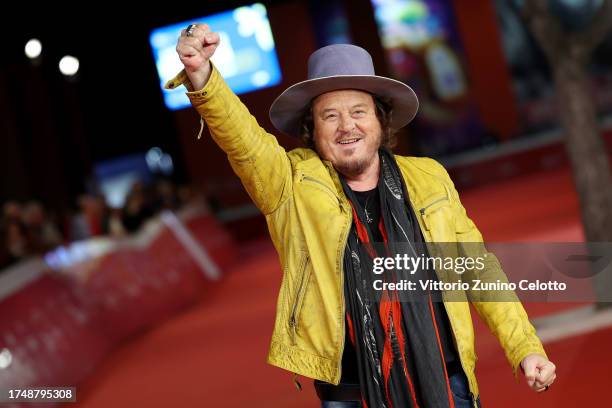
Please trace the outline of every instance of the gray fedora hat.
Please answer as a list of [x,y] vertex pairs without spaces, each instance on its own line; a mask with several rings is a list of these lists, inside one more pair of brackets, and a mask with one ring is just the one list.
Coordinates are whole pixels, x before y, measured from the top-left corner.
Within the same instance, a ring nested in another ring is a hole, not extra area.
[[393,79],[375,75],[372,59],[369,53],[362,48],[348,44],[336,44],[320,48],[311,55],[308,61],[308,79],[290,86],[272,103],[269,113],[271,121],[278,130],[288,135],[299,136],[301,132],[301,120],[313,98],[327,92],[344,89],[353,89],[365,91],[389,100],[393,108],[392,120],[390,126],[394,129],[398,129],[406,125],[415,117],[419,104],[416,94],[408,85]]

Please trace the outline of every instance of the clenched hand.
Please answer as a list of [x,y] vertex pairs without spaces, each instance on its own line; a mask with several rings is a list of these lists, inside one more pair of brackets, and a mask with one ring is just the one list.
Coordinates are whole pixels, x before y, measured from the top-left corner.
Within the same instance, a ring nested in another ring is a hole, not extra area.
[[546,391],[556,378],[556,365],[543,356],[538,354],[530,354],[521,361],[521,366],[523,370],[528,386],[535,391],[538,392]]
[[211,70],[210,59],[214,53],[220,42],[220,38],[218,34],[211,31],[207,24],[195,24],[188,34],[186,30],[182,30],[176,48],[179,57],[185,68],[185,71],[191,82],[195,90],[199,90],[203,88],[210,76]]

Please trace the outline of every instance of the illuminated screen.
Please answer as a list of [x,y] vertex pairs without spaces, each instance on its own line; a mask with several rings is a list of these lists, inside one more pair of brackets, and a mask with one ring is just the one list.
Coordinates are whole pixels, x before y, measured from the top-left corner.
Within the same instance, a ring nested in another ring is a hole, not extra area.
[[191,23],[205,23],[221,36],[221,42],[211,59],[235,94],[240,94],[276,85],[281,82],[281,74],[275,49],[274,39],[267,16],[266,8],[258,3],[240,8],[159,28],[152,31],[149,39],[153,52],[166,106],[173,110],[190,106],[184,87],[171,90],[163,89],[164,84],[171,79],[183,68],[175,49],[180,32]]

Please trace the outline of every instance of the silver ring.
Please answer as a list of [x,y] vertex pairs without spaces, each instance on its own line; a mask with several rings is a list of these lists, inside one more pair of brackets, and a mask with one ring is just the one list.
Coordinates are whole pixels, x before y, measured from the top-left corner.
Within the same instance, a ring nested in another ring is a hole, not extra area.
[[185,35],[189,37],[193,35],[193,31],[196,27],[198,25],[194,24],[190,24],[186,29],[186,31]]

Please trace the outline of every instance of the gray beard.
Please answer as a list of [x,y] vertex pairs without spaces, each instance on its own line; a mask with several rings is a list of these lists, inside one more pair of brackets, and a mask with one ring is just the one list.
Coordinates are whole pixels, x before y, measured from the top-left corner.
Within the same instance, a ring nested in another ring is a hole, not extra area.
[[335,169],[344,176],[353,177],[357,176],[361,174],[365,171],[369,163],[365,158],[360,160],[348,160],[335,163],[332,163]]
[[[331,163],[335,170],[346,177],[354,177],[358,176],[364,172],[367,168],[369,164],[369,159],[350,159]],[[316,141],[315,141],[314,145],[314,149],[317,153],[321,157]],[[378,150],[381,146],[381,141],[379,138],[378,143],[378,147],[374,154],[378,155]],[[374,156],[370,157],[371,160]]]

